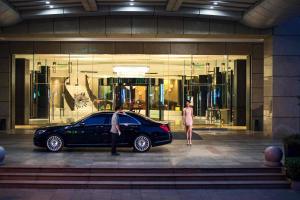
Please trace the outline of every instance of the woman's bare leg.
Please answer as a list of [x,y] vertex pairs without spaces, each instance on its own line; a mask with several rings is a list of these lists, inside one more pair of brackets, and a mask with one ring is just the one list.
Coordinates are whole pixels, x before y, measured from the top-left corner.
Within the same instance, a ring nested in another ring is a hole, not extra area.
[[186,131],[187,137],[187,144],[191,144],[191,141],[190,136],[191,138],[190,131],[190,127],[192,126],[187,126],[187,133]]
[[189,130],[188,126],[185,125],[185,130],[186,134],[187,144],[189,144]]
[[190,141],[189,143],[192,144],[192,127],[191,125],[189,129],[190,139],[189,137]]

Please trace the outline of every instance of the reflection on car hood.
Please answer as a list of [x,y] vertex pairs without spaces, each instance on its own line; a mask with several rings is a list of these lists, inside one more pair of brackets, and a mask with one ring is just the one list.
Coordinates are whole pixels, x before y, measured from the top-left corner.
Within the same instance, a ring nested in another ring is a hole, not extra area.
[[61,124],[59,125],[50,125],[39,128],[40,129],[53,129],[62,128],[70,125],[65,125]]
[[155,121],[162,124],[169,124],[169,122],[167,121]]

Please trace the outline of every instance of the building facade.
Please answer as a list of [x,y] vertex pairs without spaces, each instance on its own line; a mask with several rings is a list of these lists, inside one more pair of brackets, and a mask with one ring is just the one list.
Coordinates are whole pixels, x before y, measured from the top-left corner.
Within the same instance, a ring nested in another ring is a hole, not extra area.
[[168,121],[175,126],[181,124],[181,113],[186,99],[192,101],[195,115],[195,124],[206,126],[232,126],[243,127],[249,130],[264,131],[264,133],[276,137],[299,132],[299,121],[300,115],[298,95],[300,85],[298,75],[300,61],[299,44],[299,17],[272,27],[252,28],[235,19],[228,20],[227,16],[211,17],[194,15],[189,13],[184,15],[178,14],[165,16],[158,13],[153,16],[121,12],[98,16],[71,15],[59,16],[44,16],[40,13],[34,16],[28,11],[20,12],[25,19],[15,24],[1,27],[0,36],[0,85],[1,89],[0,102],[1,129],[13,129],[17,125],[32,124],[65,123],[77,120],[89,113],[104,110],[111,110],[117,104],[122,104],[125,108],[149,116],[150,118]]

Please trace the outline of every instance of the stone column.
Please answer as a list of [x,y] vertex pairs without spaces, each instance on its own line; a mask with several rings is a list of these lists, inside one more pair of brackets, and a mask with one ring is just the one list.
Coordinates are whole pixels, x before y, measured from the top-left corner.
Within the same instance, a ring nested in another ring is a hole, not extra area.
[[1,43],[0,46],[0,124],[1,128],[10,129],[12,125],[11,124],[11,109],[10,105],[11,99],[10,91],[11,85],[11,75],[10,60],[9,47],[8,43]]
[[271,135],[276,138],[280,138],[286,135],[296,133],[300,133],[299,123],[300,119],[300,74],[300,18],[298,18],[274,28],[273,35],[265,40],[264,49],[264,129],[265,133]]
[[257,126],[258,130],[261,131],[263,130],[263,103],[264,105],[263,94],[264,86],[263,81],[264,79],[263,74],[264,70],[263,59],[264,54],[263,51],[263,44],[254,44],[253,47],[252,51],[251,70],[251,117],[251,130],[254,130],[254,126],[255,126],[254,122],[256,119],[258,123]]

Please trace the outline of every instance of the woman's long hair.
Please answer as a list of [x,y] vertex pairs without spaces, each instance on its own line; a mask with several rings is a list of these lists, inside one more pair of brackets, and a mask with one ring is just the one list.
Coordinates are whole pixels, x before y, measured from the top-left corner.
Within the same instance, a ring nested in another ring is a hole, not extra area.
[[[187,108],[187,107],[186,103],[190,103],[189,104],[192,102],[190,100],[186,100],[185,103],[185,108]],[[190,106],[191,105],[189,105],[189,106]]]

